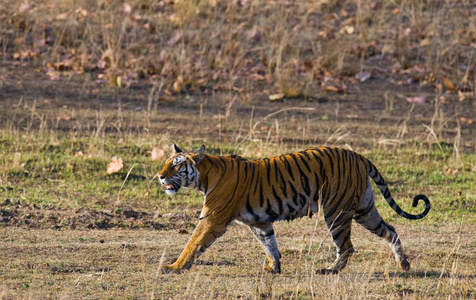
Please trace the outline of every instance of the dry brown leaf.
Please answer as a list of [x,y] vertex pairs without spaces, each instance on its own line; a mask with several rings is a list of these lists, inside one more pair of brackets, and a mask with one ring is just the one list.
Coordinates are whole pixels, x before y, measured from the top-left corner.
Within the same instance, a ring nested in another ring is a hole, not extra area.
[[464,101],[465,99],[466,98],[464,93],[459,90],[458,91],[458,95],[459,101]]
[[66,115],[61,115],[63,116],[57,116],[56,119],[59,120],[63,120],[67,121],[71,119],[71,117]]
[[367,71],[362,71],[364,72],[360,72],[355,75],[355,78],[361,82],[364,82],[371,78],[372,74],[371,73]]
[[180,18],[175,15],[177,14],[171,14],[168,19],[169,19],[170,22],[175,25],[179,25],[181,24],[181,20]]
[[472,121],[474,120],[470,119],[464,117],[460,117],[460,118],[459,120],[463,123],[469,125],[470,125],[474,122]]
[[122,169],[123,167],[123,163],[122,159],[117,157],[113,157],[111,162],[108,165],[107,169],[107,173],[110,174],[116,173]]
[[55,19],[60,20],[66,20],[68,17],[68,13],[65,12],[65,13],[60,14],[55,17]]
[[280,100],[284,98],[285,97],[284,93],[279,93],[277,94],[269,95],[269,100],[274,101]]
[[87,10],[80,7],[81,8],[79,8],[76,10],[74,11],[78,14],[84,17],[86,17],[88,15],[88,11]]
[[428,38],[426,38],[420,41],[420,46],[426,46],[430,45],[430,39]]
[[343,33],[347,33],[345,34],[352,35],[355,31],[355,27],[351,25],[346,25],[338,32],[342,34]]
[[32,6],[27,2],[22,4],[21,4],[18,9],[19,13],[25,13],[30,11],[31,9],[32,11]]
[[173,88],[175,92],[179,93],[181,92],[181,88],[182,84],[184,81],[184,79],[182,75],[180,75],[180,77],[179,75],[177,79],[173,84]]
[[261,33],[258,27],[257,26],[253,26],[253,28],[249,30],[246,34],[247,41],[248,40],[252,40],[259,41],[261,38]]
[[162,160],[165,156],[165,150],[161,148],[157,147],[154,147],[151,153],[151,160],[153,161]]
[[165,43],[169,46],[172,46],[178,43],[182,38],[182,33],[180,31],[176,31],[175,34]]
[[121,12],[127,14],[131,13],[132,10],[130,4],[126,3],[123,3],[123,5],[121,9]]
[[337,92],[339,91],[338,87],[334,86],[326,86],[322,89],[324,89],[324,91],[333,92]]
[[21,165],[21,161],[22,153],[20,152],[16,152],[14,153],[13,168],[18,169]]
[[426,102],[426,97],[424,96],[416,96],[414,97],[406,97],[406,101],[410,102],[408,103],[422,104]]
[[443,80],[443,84],[447,90],[454,91],[456,89],[455,86],[451,80],[445,77]]
[[164,97],[160,97],[159,96],[158,101],[162,101],[172,103],[176,101],[176,98],[171,96],[162,96]]

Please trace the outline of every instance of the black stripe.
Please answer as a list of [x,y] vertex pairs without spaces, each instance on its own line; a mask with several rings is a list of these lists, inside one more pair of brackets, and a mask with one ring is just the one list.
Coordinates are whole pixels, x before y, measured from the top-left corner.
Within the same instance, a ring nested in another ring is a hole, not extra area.
[[263,190],[262,181],[262,177],[260,177],[260,207],[263,207],[264,203],[264,197]]
[[293,203],[297,206],[300,204],[297,201],[297,194],[298,194],[294,186],[291,182],[288,181],[289,186],[290,186],[292,191]]
[[323,151],[326,155],[328,159],[329,164],[330,162],[331,168],[332,173],[334,169],[334,165],[332,159],[332,158],[327,151]]
[[[310,168],[309,165],[304,158],[301,155],[299,156],[301,161],[304,165],[310,174],[311,170]],[[305,153],[301,152],[302,155],[305,155],[303,154]],[[308,158],[309,158],[306,154],[305,156]]]
[[275,181],[277,182],[279,181],[278,176],[278,172],[279,172],[276,161],[277,161],[274,157],[273,161],[274,169],[275,177]]
[[268,185],[271,185],[270,178],[270,172],[271,174],[270,169],[270,163],[268,158],[265,158],[264,161],[264,163],[267,169],[267,179]]
[[295,210],[295,208],[291,205],[289,204],[291,203],[286,203],[289,213],[290,214],[294,212]]
[[314,152],[311,152],[311,153],[315,159],[319,164],[320,165],[320,169],[324,168],[323,167],[323,163],[321,157],[317,156]]
[[273,185],[272,187],[272,191],[273,195],[274,196],[278,203],[278,207],[279,211],[278,210],[279,215],[282,215],[283,211],[283,203],[281,199],[277,194],[275,189]]
[[290,155],[293,159],[299,172],[301,179],[303,182],[303,188],[307,196],[311,195],[310,194],[310,192],[309,181],[307,175],[303,173],[301,166],[299,165],[297,157],[293,154],[290,154]]
[[314,173],[316,188],[315,194],[313,198],[314,198],[314,202],[318,202],[319,198],[319,194],[321,186],[320,187],[319,177],[317,173]]
[[275,221],[278,217],[278,216],[273,210],[269,201],[269,199],[267,199],[267,203],[266,212],[270,218],[270,220]]
[[292,172],[292,168],[289,163],[286,157],[284,156],[282,156],[281,159],[284,163],[288,173],[293,181],[295,180]]
[[215,163],[210,159],[208,155],[204,155],[204,158],[208,160],[211,165],[215,168],[217,167]]
[[307,201],[306,200],[307,198],[303,195],[300,193],[298,193],[298,195],[300,200],[299,204],[300,202],[301,207],[304,207]]

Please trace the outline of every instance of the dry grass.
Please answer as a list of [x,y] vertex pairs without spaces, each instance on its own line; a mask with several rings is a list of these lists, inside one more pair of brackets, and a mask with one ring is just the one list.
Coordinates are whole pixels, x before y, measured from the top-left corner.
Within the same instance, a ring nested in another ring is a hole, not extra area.
[[67,78],[76,74],[86,74],[108,85],[115,85],[119,76],[121,86],[130,86],[139,81],[165,82],[166,90],[176,93],[209,89],[220,90],[240,90],[270,86],[274,92],[283,92],[287,97],[310,96],[322,87],[333,86],[345,92],[345,86],[357,82],[353,75],[366,71],[374,77],[404,77],[395,79],[408,83],[419,83],[440,89],[474,91],[475,64],[474,47],[476,36],[474,9],[470,1],[353,1],[321,1],[296,3],[285,1],[196,1],[193,5],[186,1],[93,1],[44,1],[16,2],[7,0],[0,10],[1,23],[0,42],[3,61],[15,65],[41,67],[40,71],[55,79]]

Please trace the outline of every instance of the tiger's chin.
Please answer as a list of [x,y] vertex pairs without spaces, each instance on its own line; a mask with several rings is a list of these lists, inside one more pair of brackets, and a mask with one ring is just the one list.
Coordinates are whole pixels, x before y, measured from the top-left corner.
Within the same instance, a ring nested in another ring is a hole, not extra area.
[[177,193],[177,191],[174,187],[170,185],[166,185],[166,193],[167,195],[172,197],[173,196]]

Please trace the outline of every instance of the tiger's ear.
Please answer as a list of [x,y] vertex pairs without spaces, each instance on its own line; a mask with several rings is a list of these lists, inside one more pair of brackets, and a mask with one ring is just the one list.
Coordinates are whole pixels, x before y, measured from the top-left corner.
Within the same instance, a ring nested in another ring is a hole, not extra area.
[[199,163],[202,161],[204,152],[205,151],[205,147],[203,144],[198,151],[194,153],[193,158],[193,159],[197,165]]
[[172,146],[174,150],[174,154],[180,153],[183,151],[174,143]]

